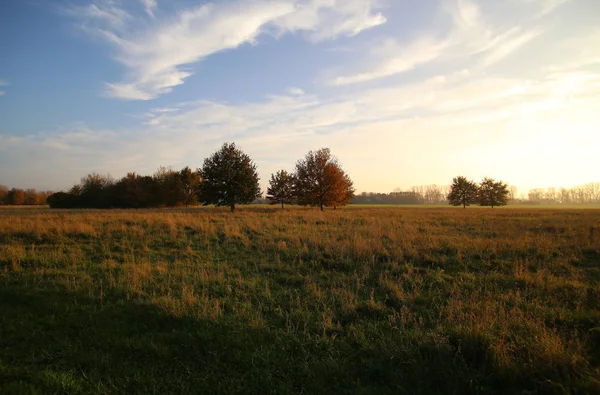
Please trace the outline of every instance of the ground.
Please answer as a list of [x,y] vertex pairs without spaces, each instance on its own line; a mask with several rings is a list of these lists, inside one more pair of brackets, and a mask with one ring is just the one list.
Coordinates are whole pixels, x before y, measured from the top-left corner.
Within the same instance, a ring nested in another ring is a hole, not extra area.
[[242,207],[234,214],[218,208],[146,210],[96,210],[0,209],[0,394],[267,393],[457,394],[600,393],[600,209],[497,209],[357,207],[330,210],[266,207]]

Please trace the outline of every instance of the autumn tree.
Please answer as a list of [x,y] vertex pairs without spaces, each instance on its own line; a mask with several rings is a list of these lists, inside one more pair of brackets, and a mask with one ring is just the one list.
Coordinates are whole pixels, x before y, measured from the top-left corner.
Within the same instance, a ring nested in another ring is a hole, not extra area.
[[12,189],[8,191],[6,198],[7,204],[10,205],[22,205],[25,203],[25,199],[26,199],[24,190],[20,189],[12,188]]
[[328,148],[324,148],[317,151],[310,151],[303,160],[298,161],[296,165],[296,179],[294,192],[299,204],[304,205],[319,206],[322,212],[324,206],[333,206],[334,208],[347,204],[354,195],[354,191],[353,184],[348,175],[343,171],[336,158],[332,156]]
[[245,204],[250,203],[260,196],[259,178],[257,173],[256,166],[248,155],[236,147],[234,142],[230,144],[224,143],[221,149],[205,160],[203,166],[199,171],[202,182],[200,188],[200,201],[204,204],[213,204],[217,206],[228,206],[234,212],[236,204]]
[[37,195],[36,202],[37,205],[44,205],[47,203],[48,193],[44,191],[40,191]]
[[201,177],[198,171],[193,171],[187,166],[179,172],[180,183],[179,181],[181,197],[186,207],[192,204],[197,204],[197,198],[201,181]]
[[27,205],[36,205],[38,201],[38,193],[36,189],[28,189],[24,191],[25,195],[25,200],[24,204]]
[[8,193],[8,189],[6,186],[2,185],[0,185],[0,205],[4,205],[7,204],[6,199]]
[[457,206],[463,206],[463,208],[467,208],[465,207],[478,202],[478,187],[475,182],[469,181],[465,176],[459,176],[454,178],[451,186],[450,191],[447,197],[450,205]]
[[285,203],[292,203],[294,196],[294,175],[289,173],[284,170],[280,170],[274,174],[272,174],[267,191],[267,198],[271,204],[280,204],[283,209]]
[[495,206],[502,206],[508,203],[509,192],[507,184],[500,181],[496,181],[491,178],[484,178],[481,182],[479,186],[478,201],[481,206],[491,206],[492,208]]

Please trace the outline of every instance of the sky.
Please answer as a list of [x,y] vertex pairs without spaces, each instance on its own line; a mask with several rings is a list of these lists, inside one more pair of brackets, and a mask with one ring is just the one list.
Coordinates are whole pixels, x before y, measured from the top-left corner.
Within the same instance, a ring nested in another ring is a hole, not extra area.
[[264,190],[271,173],[281,169],[290,170],[309,151],[328,146],[353,180],[357,191],[389,192],[397,188],[431,184],[448,185],[457,174],[476,180],[486,177],[498,178],[524,191],[534,187],[571,186],[600,180],[600,2],[593,0],[167,0],[1,0],[0,5],[0,183],[12,187],[58,190],[69,188],[91,171],[119,178],[132,171],[150,175],[160,166],[196,168],[225,142],[234,142],[255,160]]

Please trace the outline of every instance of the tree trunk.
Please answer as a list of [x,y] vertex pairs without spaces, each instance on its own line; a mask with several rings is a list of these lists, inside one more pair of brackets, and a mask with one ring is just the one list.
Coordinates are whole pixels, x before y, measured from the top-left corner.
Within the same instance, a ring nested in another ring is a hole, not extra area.
[[463,202],[463,208],[466,209],[466,202]]
[[235,203],[231,203],[233,204],[230,204],[230,209],[232,213],[235,211]]
[[324,207],[322,203],[320,205],[320,210],[323,211],[324,211]]
[[285,201],[281,200],[281,207],[283,210],[284,206],[284,202]]

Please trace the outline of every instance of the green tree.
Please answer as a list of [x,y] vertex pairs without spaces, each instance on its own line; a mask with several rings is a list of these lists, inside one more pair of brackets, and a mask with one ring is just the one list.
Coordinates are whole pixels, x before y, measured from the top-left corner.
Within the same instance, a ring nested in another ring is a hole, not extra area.
[[181,194],[181,181],[179,172],[176,171],[169,167],[160,166],[153,175],[154,183],[154,199],[158,206],[162,206],[175,207],[183,204],[183,200]]
[[217,206],[228,206],[234,212],[236,204],[245,204],[250,203],[260,196],[259,178],[256,170],[256,166],[248,155],[236,147],[234,142],[230,144],[224,143],[221,149],[205,160],[203,166],[200,171],[200,176],[202,179],[200,190],[200,201],[204,204],[213,204]]
[[293,190],[294,186],[294,175],[289,173],[284,170],[280,170],[274,174],[272,174],[267,191],[267,198],[270,202],[270,204],[281,204],[281,207],[284,208],[284,203],[292,203],[294,196]]
[[491,178],[484,178],[481,182],[479,186],[478,200],[481,206],[491,206],[492,208],[495,206],[502,206],[508,203],[509,192],[508,185],[500,181],[496,181]]
[[103,175],[96,173],[91,173],[81,179],[79,197],[79,203],[81,207],[98,208],[106,208],[111,207],[113,202],[112,189],[115,183],[114,179],[109,175]]
[[335,207],[347,204],[354,195],[354,191],[353,184],[348,175],[343,171],[336,158],[333,156],[328,148],[324,148],[317,151],[310,151],[303,160],[298,161],[296,165],[296,179],[294,192],[299,204],[304,205],[319,206],[322,212],[325,205]]
[[155,187],[154,179],[150,176],[141,176],[133,172],[129,173],[115,184],[115,204],[117,207],[128,208],[142,208],[151,206],[155,204],[155,195],[153,194]]
[[459,176],[454,178],[453,177],[453,182],[450,188],[450,192],[447,197],[450,205],[456,206],[460,206],[462,205],[464,209],[465,207],[478,202],[478,187],[476,183],[468,180],[465,176]]
[[179,172],[181,197],[186,207],[192,204],[196,204],[200,186],[201,182],[201,177],[199,171],[194,172],[187,166]]

